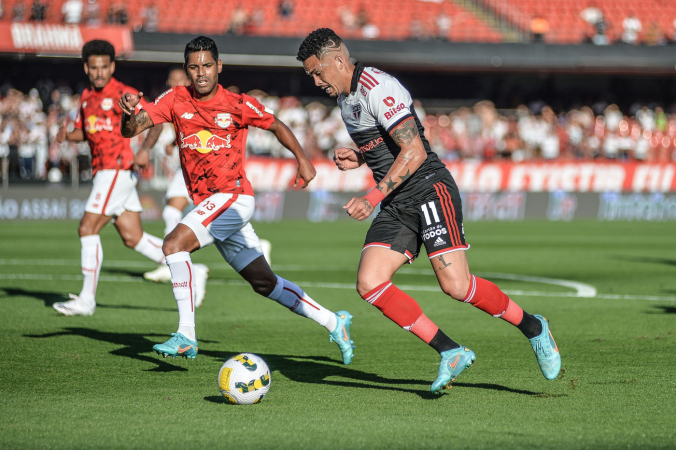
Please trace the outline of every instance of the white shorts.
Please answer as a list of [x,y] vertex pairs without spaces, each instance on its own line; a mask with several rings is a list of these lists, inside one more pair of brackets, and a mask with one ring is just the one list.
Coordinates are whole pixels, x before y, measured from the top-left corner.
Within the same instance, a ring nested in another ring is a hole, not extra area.
[[189,195],[182,170],[178,170],[175,174],[170,183],[168,187],[167,192],[165,197],[166,199],[183,197],[189,200],[190,204],[192,201]]
[[180,222],[190,228],[195,234],[202,248],[212,244],[215,244],[222,256],[238,273],[263,254],[258,236],[249,222],[253,215],[255,208],[255,198],[249,195],[217,193],[203,201],[185,216]]
[[99,170],[93,178],[93,187],[85,207],[86,212],[102,215],[111,216],[120,216],[124,211],[141,212],[142,208],[136,188],[138,177],[136,173],[129,170]]

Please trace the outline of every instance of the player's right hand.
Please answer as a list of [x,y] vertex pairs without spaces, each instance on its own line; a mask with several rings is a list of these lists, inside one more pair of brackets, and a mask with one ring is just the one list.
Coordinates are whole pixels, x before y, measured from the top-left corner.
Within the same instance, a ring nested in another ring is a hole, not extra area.
[[67,138],[68,131],[67,130],[67,121],[65,121],[59,129],[55,138],[58,143],[60,143],[64,142]]
[[132,115],[136,106],[140,101],[143,96],[143,92],[139,92],[138,95],[130,94],[132,93],[127,93],[123,94],[118,103],[123,112],[128,115]]
[[355,150],[348,148],[340,148],[334,151],[334,161],[339,170],[344,171],[354,169],[360,166],[357,152]]

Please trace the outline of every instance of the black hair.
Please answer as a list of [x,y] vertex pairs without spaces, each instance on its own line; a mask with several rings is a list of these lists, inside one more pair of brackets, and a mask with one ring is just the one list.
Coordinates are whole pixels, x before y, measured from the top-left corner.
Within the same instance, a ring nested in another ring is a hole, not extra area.
[[175,70],[185,71],[184,70],[184,69],[181,65],[175,64],[171,66],[167,72],[167,76],[168,76]]
[[209,51],[216,62],[219,58],[218,51],[216,44],[214,40],[208,37],[202,36],[198,36],[192,40],[186,45],[184,53],[185,64],[187,65],[188,61],[189,55],[196,52],[205,51]]
[[82,58],[85,63],[88,63],[88,58],[91,56],[109,56],[112,63],[115,59],[115,49],[113,45],[109,42],[104,40],[93,40],[84,44],[82,51]]
[[296,59],[302,63],[312,56],[316,56],[320,60],[328,50],[337,49],[339,48],[343,41],[334,31],[328,28],[320,28],[310,33],[301,44],[298,51]]

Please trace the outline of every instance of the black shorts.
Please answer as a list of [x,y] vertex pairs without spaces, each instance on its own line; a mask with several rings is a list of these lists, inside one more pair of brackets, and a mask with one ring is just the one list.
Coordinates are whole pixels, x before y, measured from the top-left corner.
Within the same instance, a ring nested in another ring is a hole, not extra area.
[[465,250],[470,247],[465,241],[461,201],[458,189],[452,177],[449,173],[438,182],[430,185],[416,203],[408,203],[400,206],[395,202],[383,207],[372,223],[367,234],[363,249],[374,246],[384,247],[403,254],[409,258],[409,263],[418,257],[421,246],[424,242],[429,259],[451,251]]

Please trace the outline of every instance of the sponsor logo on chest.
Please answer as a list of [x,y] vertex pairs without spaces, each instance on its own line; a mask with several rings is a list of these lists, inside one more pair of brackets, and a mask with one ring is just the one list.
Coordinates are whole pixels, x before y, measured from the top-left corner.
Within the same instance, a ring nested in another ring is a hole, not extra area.
[[86,120],[86,131],[90,134],[94,134],[98,132],[105,131],[113,131],[114,128],[111,122],[111,117],[104,119],[98,117],[94,115],[89,115]]
[[374,148],[379,144],[383,142],[383,137],[379,137],[375,139],[374,139],[363,145],[359,147],[360,152],[365,152]]
[[200,153],[204,154],[219,150],[222,148],[232,148],[231,143],[231,135],[229,134],[225,137],[215,135],[205,129],[186,137],[181,131],[180,136],[180,149],[188,149],[195,150]]

